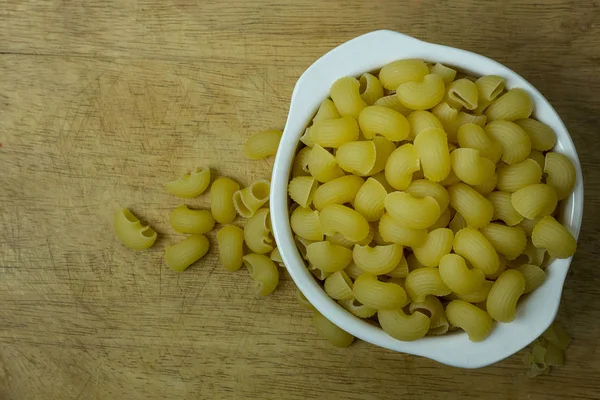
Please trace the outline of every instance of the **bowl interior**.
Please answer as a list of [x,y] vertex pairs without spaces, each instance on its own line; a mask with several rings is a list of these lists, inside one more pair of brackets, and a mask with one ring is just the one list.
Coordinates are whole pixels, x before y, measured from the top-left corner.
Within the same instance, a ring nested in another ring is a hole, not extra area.
[[560,117],[539,91],[512,70],[492,60],[477,54],[455,48],[423,42],[393,31],[375,31],[356,38],[337,47],[312,64],[299,79],[292,95],[288,118],[277,154],[272,175],[271,208],[273,231],[283,259],[295,283],[313,305],[327,318],[356,337],[388,349],[427,357],[448,365],[470,368],[486,366],[512,355],[533,341],[552,323],[558,309],[563,284],[572,258],[553,261],[546,269],[547,278],[543,285],[519,302],[516,320],[508,324],[496,324],[491,334],[484,342],[472,343],[464,332],[435,337],[426,337],[413,342],[405,342],[394,339],[380,329],[352,315],[327,296],[308,270],[295,245],[289,222],[287,187],[292,163],[301,135],[323,99],[329,95],[329,89],[333,82],[342,76],[358,76],[365,72],[378,70],[384,65],[398,59],[417,58],[452,66],[476,76],[497,75],[504,77],[508,88],[519,87],[526,89],[535,102],[534,117],[552,127],[557,135],[557,144],[554,150],[567,155],[576,167],[577,182],[573,193],[562,204],[561,222],[578,238],[583,210],[583,188],[581,168],[575,147]]

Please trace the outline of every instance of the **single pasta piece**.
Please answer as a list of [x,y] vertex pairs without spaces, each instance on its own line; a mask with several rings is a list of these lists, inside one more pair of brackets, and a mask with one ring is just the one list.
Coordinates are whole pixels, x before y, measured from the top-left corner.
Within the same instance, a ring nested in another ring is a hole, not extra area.
[[353,258],[353,254],[351,250],[339,245],[335,245],[327,241],[313,242],[307,246],[307,257],[309,261],[314,267],[323,271],[331,273],[342,270],[349,265]]
[[416,82],[415,81],[403,83],[399,85],[396,91],[396,95],[402,104],[411,109],[416,110],[424,110],[432,108],[440,102],[444,98],[445,90],[444,82],[440,76],[435,74],[429,74],[424,77],[422,81]]
[[477,107],[479,94],[478,89],[474,82],[464,78],[462,79],[457,79],[449,84],[447,90],[447,97],[453,101],[459,104],[463,107],[469,110],[473,110]]
[[421,264],[427,267],[437,267],[439,264],[441,259],[452,250],[454,237],[453,232],[447,228],[440,228],[429,232],[426,241],[423,246],[413,248],[414,255]]
[[410,130],[410,126],[408,121],[404,115],[390,108],[377,105],[372,105],[364,108],[358,117],[359,126],[366,139],[370,139],[374,137],[378,134],[392,141],[400,141],[405,139],[409,136]]
[[317,311],[314,311],[312,321],[317,333],[331,344],[336,347],[342,348],[350,346],[354,340],[354,336],[346,332],[334,324]]
[[296,155],[292,168],[292,177],[306,176],[310,175],[308,167],[308,162],[312,148],[307,146],[301,148]]
[[497,173],[498,175],[498,181],[497,186],[501,191],[512,193],[527,186],[541,182],[542,175],[542,171],[538,163],[531,159],[527,159],[523,161],[512,165],[506,165],[499,168]]
[[410,301],[404,289],[400,286],[394,283],[380,282],[375,275],[366,273],[359,276],[355,281],[352,289],[354,296],[358,301],[367,306],[379,310],[392,310],[401,308],[407,305]]
[[244,237],[246,244],[251,251],[258,254],[263,254],[271,252],[274,247],[274,241],[271,235],[270,216],[269,217],[270,211],[268,208],[261,208],[247,221],[244,230]]
[[343,77],[334,82],[330,89],[330,96],[339,112],[343,116],[350,116],[357,119],[359,114],[368,104],[361,98],[359,81],[353,77]]
[[375,101],[374,105],[386,107],[396,111],[400,113],[405,116],[411,113],[413,110],[410,109],[403,105],[395,94],[385,96]]
[[451,161],[453,170],[459,179],[470,185],[479,185],[491,179],[495,171],[495,163],[489,159],[481,155],[479,150],[467,148],[459,148],[451,153]]
[[441,211],[438,202],[432,197],[428,196],[421,198],[414,197],[408,193],[402,192],[394,192],[388,194],[385,199],[385,208],[392,218],[407,228],[414,229],[426,229],[435,223],[441,215]]
[[324,284],[324,289],[328,296],[336,300],[346,300],[353,299],[353,283],[347,273],[342,270],[333,273],[326,278]]
[[191,198],[196,197],[203,193],[208,187],[210,183],[210,169],[206,167],[201,168],[196,168],[191,172],[185,174],[179,179],[169,182],[165,186],[167,191],[175,196],[183,198]]
[[403,257],[397,267],[395,268],[391,271],[385,274],[385,275],[389,276],[393,278],[405,278],[408,274],[409,270],[407,261],[405,257]]
[[435,115],[428,111],[418,110],[420,111],[414,111],[409,114],[407,118],[410,125],[410,134],[408,138],[410,140],[414,140],[418,134],[429,129],[434,128],[444,129],[442,124],[438,118]]
[[492,287],[495,282],[490,280],[485,280],[477,291],[468,294],[462,295],[458,294],[458,297],[462,300],[466,301],[470,303],[478,303],[485,302]]
[[548,152],[545,157],[544,172],[547,174],[546,183],[556,190],[558,201],[562,200],[568,197],[571,192],[572,192],[576,182],[576,172],[573,164],[568,157],[563,154],[552,152]]
[[517,226],[510,227],[499,223],[491,223],[481,229],[481,232],[497,251],[499,253],[503,255],[509,260],[513,260],[523,253],[526,247],[527,241],[525,232],[521,227]]
[[486,110],[486,115],[490,121],[501,120],[512,121],[529,117],[533,111],[534,105],[533,101],[527,92],[520,88],[514,88],[505,93],[492,103]]
[[458,129],[457,136],[458,143],[461,148],[469,148],[479,150],[481,155],[491,160],[492,162],[497,163],[501,157],[503,148],[501,144],[489,136],[481,126],[472,123],[468,123],[463,125]]
[[421,81],[429,72],[429,71],[424,61],[415,59],[406,59],[392,62],[382,67],[379,73],[379,79],[384,88],[391,90],[395,90],[402,84],[408,82],[414,82]]
[[521,272],[525,280],[525,288],[523,294],[529,293],[538,288],[542,284],[546,277],[546,272],[538,266],[530,264],[525,264],[515,269]]
[[546,249],[551,257],[562,258],[566,258],[570,257],[575,253],[577,244],[576,240],[568,230],[551,216],[546,216],[539,221],[534,227],[531,238],[533,243],[536,247]]
[[300,237],[312,241],[322,241],[324,236],[321,228],[319,215],[319,211],[308,208],[298,207],[291,213],[290,220],[290,225],[293,232]]
[[320,182],[327,182],[340,177],[344,176],[344,173],[338,164],[333,154],[332,154],[319,145],[314,145],[309,156],[308,164],[308,168],[311,175]]
[[311,127],[307,128],[305,133],[301,138],[302,142],[311,147],[317,144],[323,147],[337,148],[346,143],[357,140],[359,136],[359,128],[355,119],[350,116],[345,116],[340,118],[317,121]]
[[356,141],[347,143],[339,147],[335,156],[337,162],[340,167],[347,172],[362,176],[366,175],[374,168],[376,159],[376,148],[374,142],[369,140],[367,141]]
[[456,233],[462,229],[467,227],[467,223],[466,221],[459,212],[456,212],[449,224],[449,227],[453,232],[456,236]]
[[517,125],[515,123],[503,120],[497,120],[489,123],[485,126],[485,130],[488,135],[501,144],[502,148],[502,153],[501,160],[508,164],[515,164],[526,159],[530,153],[531,149],[531,142],[528,135]]
[[444,307],[438,298],[434,296],[427,296],[423,302],[410,302],[409,309],[410,313],[420,312],[426,315],[430,314],[430,326],[428,331],[428,335],[441,335],[446,334],[449,328],[449,324],[446,318]]
[[544,154],[540,151],[536,150],[532,150],[528,157],[528,159],[534,160],[539,165],[542,170],[544,169],[545,162],[545,158]]
[[177,272],[183,272],[192,264],[204,256],[208,252],[210,245],[208,239],[203,235],[192,235],[178,243],[167,247],[165,256],[166,262],[168,267]]
[[268,130],[259,132],[251,136],[246,142],[244,148],[244,153],[247,159],[256,160],[263,159],[276,154],[283,132],[280,130]]
[[390,214],[386,213],[381,218],[379,222],[379,231],[383,240],[389,243],[394,243],[411,247],[419,247],[425,244],[428,234],[426,229],[413,229],[407,228],[390,216]]
[[335,204],[331,204],[326,206],[321,210],[320,215],[321,227],[325,235],[332,235],[336,233],[342,234],[346,239],[357,242],[363,240],[369,233],[370,228],[368,222],[362,214],[346,206]]
[[439,263],[439,270],[442,281],[454,292],[460,295],[463,295],[475,292],[480,289],[485,279],[485,275],[480,269],[469,269],[464,258],[456,254],[446,254],[441,259]]
[[481,99],[490,103],[494,100],[501,94],[504,89],[505,85],[504,78],[498,76],[492,75],[489,75],[478,78],[475,82],[475,84],[478,89],[480,99]]
[[492,244],[486,238],[483,234],[476,229],[467,227],[456,233],[454,240],[454,252],[463,257],[468,261],[476,268],[481,270],[487,275],[492,275],[497,271],[500,265],[498,255]]
[[444,212],[448,207],[450,201],[448,191],[441,184],[425,179],[417,179],[412,181],[408,187],[404,191],[416,198],[423,198],[428,196],[433,198],[437,201],[441,211]]
[[511,194],[503,191],[494,191],[486,198],[492,203],[494,210],[493,220],[501,220],[509,226],[514,226],[519,224],[523,220],[523,216],[516,211],[512,204],[511,198]]
[[270,192],[270,182],[264,179],[255,181],[249,186],[241,190],[234,192],[233,197],[233,204],[237,212],[244,218],[249,218],[253,216],[255,212],[269,200]]
[[456,78],[457,71],[444,65],[440,63],[436,63],[436,64],[430,67],[429,70],[430,73],[439,75],[447,86],[449,84]]
[[425,336],[429,330],[430,326],[430,318],[421,312],[417,311],[410,315],[405,314],[400,308],[396,310],[381,310],[377,312],[378,320],[382,328],[387,334],[396,339],[404,341],[411,341],[419,339]]
[[335,105],[331,99],[327,98],[321,104],[314,118],[313,119],[313,123],[320,121],[332,119],[336,119],[341,117]]
[[179,233],[200,234],[205,234],[212,230],[215,224],[215,220],[209,210],[191,210],[185,205],[180,205],[170,213],[170,224],[173,229]]
[[312,177],[304,176],[292,178],[288,186],[288,192],[291,199],[300,205],[300,207],[309,207],[314,197],[316,191],[318,187],[318,182]]
[[493,219],[494,209],[492,203],[474,189],[463,183],[458,183],[449,187],[448,190],[450,197],[450,204],[465,220],[470,227],[479,228],[488,224]]
[[444,296],[452,293],[451,289],[447,287],[441,278],[439,268],[425,267],[409,272],[405,282],[405,289],[412,301],[421,302],[425,300],[427,295]]
[[556,134],[548,125],[530,118],[513,121],[527,133],[531,141],[532,149],[540,151],[546,151],[552,149],[556,143]]
[[360,318],[369,318],[376,314],[377,310],[373,308],[367,306],[361,303],[357,299],[353,298],[351,299],[338,301],[339,304],[345,309],[354,315]]
[[450,208],[446,208],[442,213],[439,219],[433,225],[428,228],[429,232],[430,232],[436,229],[449,227],[448,226],[453,215],[453,211]]
[[211,187],[210,196],[211,212],[216,222],[223,224],[228,224],[232,223],[237,215],[236,209],[233,202],[234,193],[239,190],[239,184],[231,179],[226,177],[216,178]]
[[231,272],[238,270],[243,264],[243,255],[244,233],[242,229],[233,225],[227,225],[219,230],[217,234],[217,241],[218,245],[220,262],[224,267],[227,270]]
[[362,186],[358,192],[354,201],[354,209],[365,217],[368,222],[379,221],[385,212],[385,206],[384,204],[387,193],[386,189],[376,180],[370,177]]
[[321,210],[326,206],[330,204],[336,204],[353,203],[358,192],[364,183],[364,179],[353,175],[347,175],[331,180],[320,186],[316,189],[313,200],[313,204],[317,210]]
[[464,330],[468,335],[470,340],[474,342],[478,342],[483,340],[488,337],[492,329],[493,321],[489,314],[478,307],[463,300],[453,300],[446,306],[446,317],[451,324]]
[[499,322],[510,322],[514,320],[516,313],[516,303],[524,292],[526,282],[522,273],[514,269],[510,269],[503,272],[493,285],[489,293],[486,303],[486,307],[489,314],[493,319]]
[[474,189],[483,196],[486,197],[490,195],[496,188],[496,187],[498,180],[498,176],[495,172],[489,179],[478,185],[474,185],[473,188]]
[[449,175],[451,168],[451,163],[446,133],[441,129],[434,128],[420,133],[414,140],[414,147],[418,154],[423,171],[426,178],[435,182],[439,182],[445,179]]
[[403,190],[407,188],[413,179],[413,174],[420,169],[420,162],[418,153],[412,144],[404,144],[393,151],[387,160],[385,167],[385,177],[387,181],[394,189]]
[[352,252],[352,258],[354,262],[359,268],[368,273],[376,275],[381,275],[389,273],[398,266],[403,257],[403,245],[393,244],[381,246],[370,247],[367,245],[363,246],[356,244]]
[[518,213],[529,219],[534,219],[550,215],[556,208],[558,201],[556,191],[549,185],[540,183],[527,186],[516,191],[512,194],[511,199],[512,205]]
[[141,250],[146,249],[152,246],[156,240],[157,236],[156,232],[151,227],[142,225],[138,218],[133,215],[128,209],[123,208],[116,213],[114,220],[114,228],[117,238],[127,247],[136,250]]
[[244,256],[243,261],[245,266],[253,279],[255,283],[256,295],[265,296],[273,292],[279,283],[279,272],[273,261],[268,257],[264,255],[251,253]]
[[377,77],[369,73],[364,73],[359,80],[360,86],[359,90],[361,97],[365,102],[368,106],[372,105],[379,99],[383,96],[383,88]]

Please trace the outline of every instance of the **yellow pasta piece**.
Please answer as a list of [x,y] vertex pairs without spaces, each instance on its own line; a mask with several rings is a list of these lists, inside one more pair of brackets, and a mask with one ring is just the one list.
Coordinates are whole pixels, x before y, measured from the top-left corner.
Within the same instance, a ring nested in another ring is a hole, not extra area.
[[331,322],[317,311],[314,311],[312,322],[318,334],[334,346],[342,348],[350,346],[354,340],[354,336],[346,332]]
[[451,290],[443,282],[438,268],[424,267],[409,272],[405,282],[405,289],[412,301],[421,302],[425,300],[426,296],[430,295],[439,296],[444,296],[450,294]]
[[479,185],[489,180],[494,175],[495,169],[495,164],[491,160],[480,155],[480,151],[475,149],[465,148],[461,148],[452,152],[451,157],[452,168],[459,179],[470,185]]
[[364,239],[369,233],[370,228],[366,218],[356,211],[346,206],[335,204],[331,204],[324,207],[320,213],[321,227],[325,235],[331,235],[339,233],[349,240],[358,242]]
[[454,81],[449,84],[447,90],[447,94],[448,98],[464,107],[469,110],[473,110],[477,107],[479,94],[478,89],[474,82],[464,78],[462,79],[458,79]]
[[454,235],[450,229],[446,228],[440,228],[429,232],[426,242],[420,247],[414,247],[413,252],[418,261],[423,265],[427,267],[437,267],[439,264],[441,259],[452,250]]
[[215,224],[215,220],[209,210],[191,210],[185,205],[180,205],[171,212],[169,218],[171,227],[176,231],[180,233],[199,234],[205,234],[212,230]]
[[317,188],[313,199],[313,203],[316,209],[319,210],[330,204],[336,204],[353,203],[356,195],[364,183],[363,179],[357,176],[351,175],[347,175],[331,180]]
[[323,271],[331,273],[342,270],[348,266],[353,259],[351,250],[341,246],[332,244],[326,240],[312,243],[307,246],[307,257],[309,261],[314,267]]
[[270,210],[267,208],[261,208],[247,221],[244,230],[244,237],[246,244],[251,251],[258,254],[264,254],[272,251],[274,247],[274,241],[271,236],[270,215]]
[[322,147],[319,145],[315,145],[310,153],[308,163],[308,168],[311,175],[320,182],[327,182],[345,175],[344,173],[338,164],[334,156]]
[[336,119],[341,117],[335,105],[331,99],[327,98],[321,104],[313,120],[313,124],[315,122],[332,119]]
[[494,208],[493,220],[501,220],[510,226],[514,226],[519,224],[523,220],[523,216],[516,211],[512,204],[511,198],[511,194],[506,192],[500,191],[493,191],[487,198],[492,204]]
[[408,82],[414,82],[421,81],[429,72],[429,71],[426,65],[422,60],[412,59],[405,59],[392,62],[382,67],[379,73],[379,79],[384,88],[391,90],[395,90],[402,84]]
[[526,159],[527,160],[511,165],[506,165],[498,169],[498,179],[497,188],[503,191],[511,193],[529,185],[540,183],[542,176],[542,171],[538,164],[534,160]]
[[411,182],[409,186],[404,191],[416,198],[423,198],[428,196],[433,198],[437,201],[441,211],[444,212],[448,207],[450,201],[448,191],[441,185],[426,179],[416,179]]
[[436,128],[443,129],[443,126],[439,119],[433,114],[431,112],[419,110],[420,111],[414,111],[409,114],[407,118],[410,125],[410,134],[408,138],[410,140],[414,140],[418,134],[422,132],[432,128]]
[[293,178],[290,182],[288,186],[288,191],[290,198],[302,207],[309,207],[314,197],[316,191],[318,187],[317,181],[312,177],[303,176],[299,177]]
[[354,208],[370,222],[380,220],[385,211],[385,206],[384,204],[387,193],[386,189],[376,180],[370,177],[362,186],[355,197],[354,204]]
[[494,283],[489,293],[486,303],[486,307],[489,314],[493,319],[499,322],[510,322],[514,320],[516,312],[515,310],[517,302],[523,293],[525,288],[525,279],[519,270],[510,269],[502,273],[498,279]]
[[388,273],[395,269],[403,258],[403,246],[398,244],[393,244],[382,246],[369,247],[368,245],[363,246],[356,244],[352,252],[354,262],[359,268],[368,273],[376,275],[380,275]]
[[375,275],[366,273],[359,276],[355,281],[352,289],[354,296],[358,301],[367,306],[379,310],[392,310],[402,308],[410,302],[404,289],[400,286],[394,283],[380,282]]
[[425,229],[431,226],[439,219],[441,212],[438,202],[432,197],[428,196],[421,198],[414,197],[408,193],[402,192],[394,192],[388,194],[385,199],[385,208],[391,217],[407,228],[414,229]]
[[551,186],[539,183],[527,186],[516,191],[512,194],[511,201],[513,206],[518,213],[529,219],[535,219],[549,215],[555,210],[558,201],[556,192]]
[[437,63],[429,68],[430,73],[439,75],[447,86],[449,84],[456,78],[457,71],[444,65],[440,63]]
[[292,178],[302,176],[306,176],[310,175],[308,168],[308,162],[312,148],[307,146],[299,150],[295,157],[294,162],[292,168]]
[[217,240],[219,252],[219,258],[221,263],[225,269],[231,272],[238,270],[243,264],[243,255],[244,233],[242,229],[233,225],[227,225],[219,230],[217,234]]
[[461,299],[470,303],[478,303],[485,302],[487,298],[492,286],[493,286],[494,282],[490,280],[485,280],[482,284],[479,289],[474,292],[467,294],[462,295],[460,294],[456,295]]
[[546,151],[552,149],[556,143],[556,134],[548,125],[530,118],[513,121],[525,131],[531,140],[532,148],[539,151]]
[[165,186],[167,191],[175,196],[183,198],[191,198],[196,197],[203,193],[208,187],[210,183],[210,169],[205,167],[203,168],[196,168],[191,172],[185,174],[179,179],[169,182]]
[[279,272],[273,261],[266,256],[261,254],[248,254],[243,257],[243,261],[245,266],[249,272],[255,283],[256,293],[261,296],[265,296],[273,292],[279,283]]
[[446,133],[441,129],[434,128],[420,133],[415,139],[414,143],[414,147],[418,154],[423,171],[426,178],[435,182],[439,182],[445,179],[449,175],[451,168],[451,163]]
[[445,88],[443,80],[439,75],[433,74],[428,74],[419,82],[408,82],[400,84],[396,91],[396,95],[402,104],[411,109],[416,110],[424,110],[432,108],[440,102],[444,98]]
[[448,190],[450,197],[450,204],[465,220],[470,227],[479,228],[485,226],[492,220],[494,211],[492,203],[474,189],[463,183],[458,183],[449,187]]
[[219,223],[224,224],[228,224],[233,222],[237,214],[233,201],[234,193],[239,190],[239,184],[231,179],[224,177],[222,177],[215,180],[211,186],[210,195],[211,212],[215,220]]
[[407,228],[386,213],[381,218],[379,222],[379,231],[384,241],[391,243],[395,243],[412,247],[420,247],[426,242],[428,233],[426,229],[413,229]]
[[446,318],[444,307],[438,298],[434,296],[427,296],[423,302],[410,302],[409,309],[410,313],[420,312],[426,315],[430,314],[430,325],[427,335],[441,335],[446,334],[449,328],[449,324]]
[[464,330],[468,335],[470,340],[474,342],[478,342],[483,340],[488,337],[492,329],[493,323],[492,318],[484,311],[474,305],[462,300],[453,300],[446,306],[446,315],[448,320],[451,324]]
[[441,102],[432,109],[431,111],[440,121],[444,126],[448,126],[449,122],[457,118],[458,113],[457,109],[454,108],[446,102]]
[[391,141],[400,141],[405,139],[409,136],[410,130],[410,126],[408,121],[404,115],[390,108],[377,105],[365,107],[358,117],[359,126],[366,139],[371,139],[376,135],[380,135]]
[[256,160],[263,159],[270,156],[274,156],[277,152],[278,147],[283,133],[281,130],[267,130],[265,131],[259,132],[251,136],[246,142],[244,146],[244,153],[247,159]]
[[495,163],[500,160],[502,153],[502,145],[498,142],[490,137],[481,126],[472,123],[468,123],[463,125],[458,129],[457,136],[458,143],[461,148],[466,148],[477,149],[483,157],[486,157]]
[[351,299],[338,301],[339,304],[345,309],[354,315],[360,318],[369,318],[376,314],[377,310],[360,303],[357,299],[353,298]]
[[166,262],[168,267],[177,272],[183,272],[192,264],[200,259],[208,252],[210,245],[208,239],[203,235],[192,235],[178,243],[167,247],[165,256]]
[[397,309],[399,310],[381,310],[377,312],[378,320],[382,328],[387,334],[396,339],[404,341],[411,341],[416,340],[425,336],[429,330],[430,326],[430,319],[426,315],[419,311],[417,311],[410,315],[405,314],[403,310]]
[[307,128],[305,133],[301,140],[302,142],[311,147],[317,144],[323,147],[332,148],[338,148],[343,144],[357,140],[359,136],[359,128],[355,119],[350,116],[345,116],[340,118],[317,121],[311,127]]
[[353,118],[357,118],[362,109],[367,106],[366,102],[361,98],[360,91],[360,83],[355,77],[344,77],[337,80],[330,89],[330,96],[339,112],[343,116],[352,116]]
[[336,300],[347,300],[353,298],[353,283],[349,276],[342,270],[333,273],[326,278],[324,284],[324,289],[328,296]]
[[364,73],[359,80],[360,86],[359,90],[361,97],[365,102],[368,106],[373,104],[379,99],[383,96],[383,88],[377,77],[369,73]]
[[501,120],[512,121],[529,117],[533,110],[534,105],[533,101],[527,92],[520,88],[514,88],[505,93],[492,103],[486,110],[486,115],[490,121]]
[[309,208],[298,207],[291,213],[290,220],[290,225],[293,232],[297,235],[307,240],[315,241],[319,241],[323,240],[323,232],[321,228],[319,215],[319,211],[313,210]]
[[485,126],[485,130],[488,135],[501,144],[502,148],[502,153],[501,160],[508,164],[515,164],[526,159],[530,153],[531,149],[531,142],[528,135],[517,125],[515,123],[503,120],[497,120],[489,123]]
[[502,254],[509,260],[513,260],[523,253],[526,247],[527,239],[524,231],[521,227],[517,226],[510,227],[499,223],[491,223],[481,229],[481,232],[492,245],[498,253]]
[[557,195],[557,199],[560,201],[568,197],[573,190],[576,182],[576,173],[574,165],[568,157],[563,154],[552,152],[548,152],[545,157],[544,171],[547,175],[546,179],[546,183],[554,189]]
[[501,94],[504,89],[505,85],[504,78],[498,76],[492,75],[488,75],[478,78],[475,82],[475,84],[478,89],[479,93],[479,97],[485,101],[491,102],[497,98]]
[[485,279],[485,275],[480,269],[469,269],[463,257],[456,254],[445,254],[439,262],[439,270],[442,281],[454,292],[460,295],[469,294],[475,292],[480,289]]
[[357,141],[347,143],[339,147],[335,157],[338,164],[345,171],[358,175],[365,176],[374,168],[376,159],[376,150],[374,142],[370,141]]
[[117,212],[114,219],[114,228],[117,238],[127,247],[136,250],[141,250],[146,249],[152,246],[156,240],[157,236],[156,232],[151,227],[142,225],[138,218],[133,215],[129,210],[124,208]]
[[546,249],[551,257],[562,258],[566,258],[570,257],[575,253],[577,245],[576,240],[568,230],[551,216],[545,216],[534,227],[531,238],[533,243],[536,247]]
[[236,191],[233,195],[233,204],[237,212],[244,218],[250,218],[261,207],[269,200],[270,192],[270,181],[262,179],[264,180],[258,180],[254,182],[249,186],[241,190]]
[[530,264],[525,264],[515,269],[521,272],[525,280],[525,288],[523,294],[529,293],[538,288],[542,284],[546,277],[546,272],[538,266]]
[[454,239],[454,252],[467,260],[476,268],[481,270],[487,275],[492,275],[497,271],[500,265],[498,255],[492,244],[487,239],[483,234],[476,229],[472,228],[464,228],[457,232]]
[[395,94],[385,96],[375,101],[374,105],[386,107],[396,111],[400,113],[405,116],[409,115],[412,111],[414,111],[403,105]]
[[407,188],[413,178],[413,173],[420,169],[420,162],[418,153],[412,144],[404,144],[393,151],[387,160],[385,167],[385,177],[387,181],[394,189],[403,190]]

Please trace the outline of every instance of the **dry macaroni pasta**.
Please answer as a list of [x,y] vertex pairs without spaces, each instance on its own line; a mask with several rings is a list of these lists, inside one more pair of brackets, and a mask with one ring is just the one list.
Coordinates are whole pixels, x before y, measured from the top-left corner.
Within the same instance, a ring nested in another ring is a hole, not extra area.
[[282,131],[278,130],[267,130],[265,131],[259,132],[251,136],[246,142],[244,148],[245,155],[248,159],[255,160],[262,159],[276,154],[282,134]]
[[195,168],[192,172],[184,174],[181,178],[167,183],[165,186],[168,192],[178,197],[185,198],[191,198],[196,197],[203,193],[208,187],[210,183],[210,168]]
[[133,215],[128,209],[121,209],[116,214],[114,220],[114,227],[117,238],[127,247],[136,250],[141,250],[146,249],[152,246],[156,240],[157,236],[156,232],[151,227],[142,225],[138,218]]

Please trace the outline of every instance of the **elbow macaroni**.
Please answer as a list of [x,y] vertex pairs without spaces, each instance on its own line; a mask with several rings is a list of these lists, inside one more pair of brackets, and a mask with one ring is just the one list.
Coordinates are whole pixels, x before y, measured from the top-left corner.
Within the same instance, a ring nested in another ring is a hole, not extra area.
[[191,210],[185,205],[180,205],[171,212],[169,218],[171,227],[176,231],[180,233],[197,234],[205,234],[212,230],[215,224],[215,220],[209,210]]
[[244,218],[249,218],[253,216],[259,208],[263,206],[269,199],[270,193],[270,182],[267,180],[257,180],[247,187],[241,190],[234,192],[233,197],[233,204],[237,212]]
[[210,168],[195,168],[192,172],[184,174],[181,178],[167,183],[165,186],[168,192],[178,197],[185,198],[191,198],[196,197],[203,193],[208,187],[210,183]]
[[127,247],[136,250],[141,250],[146,249],[152,246],[156,240],[157,236],[156,232],[151,227],[142,225],[138,218],[133,215],[128,209],[121,209],[116,214],[114,220],[114,227],[117,238]]
[[274,156],[276,154],[283,132],[280,130],[266,130],[253,135],[245,142],[244,151],[246,158],[253,160],[263,159],[270,156]]
[[248,271],[255,282],[256,295],[265,296],[273,292],[279,283],[279,272],[273,261],[267,256],[260,254],[251,254],[244,255],[243,262]]
[[270,210],[267,208],[261,208],[250,218],[248,220],[244,228],[244,235],[245,243],[252,252],[259,254],[263,254],[271,252],[274,247],[274,241],[271,236],[270,217],[269,219]]
[[211,186],[210,195],[211,212],[216,222],[223,224],[229,224],[233,222],[237,214],[237,212],[233,201],[234,193],[239,190],[239,184],[228,178],[222,177],[215,180]]
[[404,289],[400,286],[394,283],[380,282],[375,275],[366,273],[359,276],[355,281],[352,289],[354,296],[358,301],[367,306],[379,310],[390,310],[399,309],[407,305],[410,301]]
[[236,226],[229,225],[220,229],[217,235],[217,241],[218,245],[220,262],[226,270],[233,272],[239,269],[243,264],[243,255],[244,233],[242,229]]
[[209,249],[210,245],[208,239],[203,235],[192,235],[178,243],[167,247],[165,256],[166,262],[168,267],[177,272],[184,272],[189,266],[205,256]]

